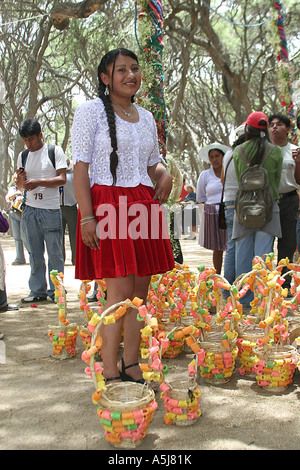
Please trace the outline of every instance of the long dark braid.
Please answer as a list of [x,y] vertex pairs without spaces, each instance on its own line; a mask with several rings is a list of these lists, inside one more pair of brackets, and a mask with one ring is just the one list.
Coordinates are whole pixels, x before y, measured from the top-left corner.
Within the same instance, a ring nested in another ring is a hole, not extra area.
[[[110,155],[110,169],[113,179],[113,185],[115,185],[117,180],[116,173],[117,168],[118,164],[118,156],[117,152],[118,148],[116,130],[116,126],[115,113],[111,101],[110,96],[104,94],[106,88],[105,84],[101,81],[101,73],[108,74],[108,66],[113,63],[112,73],[112,77],[113,77],[115,62],[116,58],[119,54],[131,57],[138,62],[136,55],[131,51],[123,48],[119,48],[111,51],[104,55],[98,67],[98,83],[99,81],[98,90],[99,98],[102,99],[105,108],[109,129],[109,133],[111,141],[112,151]],[[134,97],[131,97],[131,101],[134,102]]]

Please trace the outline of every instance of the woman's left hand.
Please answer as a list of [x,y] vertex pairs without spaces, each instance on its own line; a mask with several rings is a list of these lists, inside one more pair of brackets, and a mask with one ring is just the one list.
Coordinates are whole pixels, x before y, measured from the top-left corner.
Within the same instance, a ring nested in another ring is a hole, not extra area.
[[172,176],[167,172],[166,172],[162,174],[157,182],[155,189],[154,201],[155,200],[159,200],[159,204],[164,204],[167,200],[172,189]]

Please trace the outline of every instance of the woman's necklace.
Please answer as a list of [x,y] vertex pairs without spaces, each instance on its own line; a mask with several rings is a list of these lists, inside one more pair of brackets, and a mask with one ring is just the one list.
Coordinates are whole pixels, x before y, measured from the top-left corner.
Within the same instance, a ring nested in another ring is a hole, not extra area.
[[130,108],[130,112],[126,112],[121,105],[117,103],[112,101],[112,103],[120,107],[120,108],[127,117],[131,117],[133,109],[133,106],[131,102]]

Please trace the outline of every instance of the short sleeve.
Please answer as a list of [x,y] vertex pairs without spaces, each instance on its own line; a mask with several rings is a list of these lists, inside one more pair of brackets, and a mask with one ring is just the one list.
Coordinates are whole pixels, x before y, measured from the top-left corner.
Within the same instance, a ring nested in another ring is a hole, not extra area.
[[206,176],[207,174],[207,170],[205,170],[200,173],[197,184],[197,191],[196,196],[197,202],[206,202],[207,197],[206,196],[206,188],[207,180]]
[[157,130],[155,121],[151,113],[149,113],[152,127],[151,129],[153,134],[153,142],[154,142],[152,151],[151,152],[148,159],[147,166],[149,167],[153,166],[158,163],[163,161],[163,160],[160,154],[158,140]]
[[90,163],[93,152],[93,147],[95,134],[96,124],[96,120],[93,114],[92,109],[90,102],[87,102],[77,108],[75,112],[73,124],[71,129],[72,151],[72,157],[74,165],[77,161],[82,161],[86,163]]
[[67,162],[66,157],[62,148],[58,146],[55,146],[55,166],[56,170],[67,168]]

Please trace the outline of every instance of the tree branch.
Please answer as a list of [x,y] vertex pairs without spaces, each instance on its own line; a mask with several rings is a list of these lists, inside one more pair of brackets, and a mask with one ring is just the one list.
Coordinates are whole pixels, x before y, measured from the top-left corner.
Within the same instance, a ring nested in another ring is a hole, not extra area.
[[93,0],[85,0],[78,3],[71,2],[61,3],[56,4],[53,8],[50,13],[50,18],[54,27],[59,30],[63,30],[68,28],[69,24],[69,18],[87,18],[102,7],[108,0],[102,0],[97,2]]

